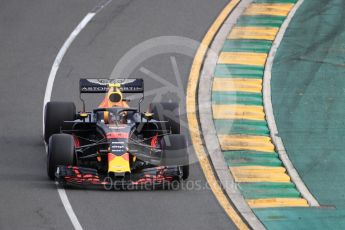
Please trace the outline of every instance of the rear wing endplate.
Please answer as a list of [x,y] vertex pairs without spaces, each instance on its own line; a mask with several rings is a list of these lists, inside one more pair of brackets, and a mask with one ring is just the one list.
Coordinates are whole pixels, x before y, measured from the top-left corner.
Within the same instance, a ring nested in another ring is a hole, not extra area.
[[121,85],[120,90],[123,93],[144,93],[144,83],[143,79],[120,78],[116,79],[87,79],[83,78],[82,80],[81,78],[79,83],[80,89],[80,93],[106,93],[108,90],[108,85],[114,83],[118,83]]

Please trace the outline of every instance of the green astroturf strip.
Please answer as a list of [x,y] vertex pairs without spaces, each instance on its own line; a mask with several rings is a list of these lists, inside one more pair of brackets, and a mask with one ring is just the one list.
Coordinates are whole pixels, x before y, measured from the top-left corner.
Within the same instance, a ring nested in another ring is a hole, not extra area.
[[259,157],[259,156],[268,157],[266,156],[270,155],[273,157],[273,156],[278,157],[278,153],[274,152],[265,152],[259,151],[243,150],[237,150],[239,151],[235,150],[237,151],[224,151],[223,154],[251,154],[255,155]]
[[238,26],[245,26],[264,27],[280,27],[284,21],[285,19],[285,17],[281,16],[241,16],[237,23],[235,24]]
[[255,124],[248,122],[237,122],[237,120],[229,120],[217,119],[215,120],[214,121],[215,127],[218,134],[237,134],[256,135],[269,136],[270,133],[266,123],[262,124]]
[[251,166],[255,165],[262,166],[282,166],[282,163],[277,153],[267,153],[251,151],[224,151],[223,154],[224,154],[224,158],[228,165],[229,166]]
[[243,65],[235,65],[223,64],[219,64],[216,66],[215,73],[215,77],[226,78],[249,78],[262,79],[262,78],[264,74],[264,68],[262,67],[251,66]]
[[266,121],[262,121],[244,120],[235,119],[233,120],[228,119],[224,120],[222,119],[218,119],[214,121],[217,122],[218,122],[222,125],[225,125],[225,123],[229,123],[230,125],[239,126],[246,126],[259,129],[268,129],[267,123]]
[[229,167],[242,166],[262,166],[273,167],[277,167],[282,166],[282,164],[279,160],[275,159],[263,161],[258,161],[254,159],[250,159],[246,158],[247,159],[242,159],[232,160],[229,162],[227,162]]
[[213,94],[217,94],[226,95],[237,97],[249,97],[253,98],[262,99],[263,96],[262,93],[243,92],[213,92]]
[[218,64],[218,66],[226,66],[227,68],[231,68],[241,70],[249,70],[253,71],[264,70],[264,67],[258,66],[243,65],[229,64]]
[[273,189],[282,189],[287,188],[289,189],[296,188],[296,187],[293,183],[289,182],[288,183],[272,182],[257,182],[253,183],[241,183],[240,185],[241,189],[249,190],[262,189],[268,189],[266,190]]
[[250,52],[267,53],[269,52],[271,47],[272,43],[271,41],[259,40],[252,40],[241,39],[237,40],[226,40],[223,47],[223,52]]
[[260,190],[261,189],[255,190],[248,190],[250,191],[242,190],[241,188],[242,196],[243,194],[246,199],[255,199],[274,198],[299,198],[301,197],[299,192],[295,189],[288,189],[284,188],[286,189],[278,189],[264,190],[266,189]]
[[246,199],[252,199],[273,198],[298,198],[302,196],[300,194],[292,183],[275,183],[271,182],[273,183],[239,183],[239,187],[242,193]]
[[249,105],[253,105],[262,106],[263,104],[262,94],[256,93],[249,94],[251,93],[244,94],[229,92],[213,92],[212,95],[212,103],[215,104],[236,104]]
[[279,167],[277,166],[282,166],[282,162],[281,161],[276,154],[271,154],[272,156],[267,155],[263,156],[252,154],[239,154],[235,152],[237,151],[225,151],[224,154],[225,161],[227,162],[228,166],[269,166],[273,167],[274,166]]
[[262,152],[258,151],[242,150],[234,151],[236,150],[232,151],[223,151],[224,156],[236,156],[234,157],[246,156],[251,157],[251,156],[259,158],[261,157],[264,158],[279,158],[279,154],[275,152]]
[[295,3],[299,0],[256,0],[253,2],[258,3]]

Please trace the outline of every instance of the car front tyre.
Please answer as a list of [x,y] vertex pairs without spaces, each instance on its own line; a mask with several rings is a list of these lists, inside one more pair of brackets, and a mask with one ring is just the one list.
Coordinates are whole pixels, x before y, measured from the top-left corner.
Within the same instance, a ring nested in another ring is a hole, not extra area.
[[68,134],[54,134],[50,137],[49,142],[48,148],[47,165],[47,171],[48,177],[52,180],[56,179],[55,178],[55,173],[58,165],[72,165],[74,164],[75,154],[75,148],[73,136]]

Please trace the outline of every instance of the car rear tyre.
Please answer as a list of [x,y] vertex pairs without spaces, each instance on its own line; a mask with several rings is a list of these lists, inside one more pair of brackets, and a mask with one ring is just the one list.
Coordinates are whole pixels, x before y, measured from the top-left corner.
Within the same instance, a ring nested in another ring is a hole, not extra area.
[[60,128],[64,120],[65,121],[71,121],[75,120],[76,110],[76,108],[73,102],[49,102],[46,104],[45,111],[45,121],[44,138],[46,142],[47,143],[48,143],[50,136],[57,133],[60,133]]
[[50,179],[53,180],[55,179],[55,173],[58,165],[72,165],[74,164],[75,154],[75,148],[74,139],[72,135],[66,134],[55,134],[50,137],[49,142],[48,148],[47,165],[47,173]]
[[154,114],[154,119],[162,121],[168,121],[168,123],[163,123],[159,124],[161,129],[171,130],[172,134],[180,134],[180,109],[178,103],[170,102],[172,103],[166,102],[163,102],[159,103],[151,103],[150,106],[150,112]]
[[168,135],[163,137],[162,142],[162,147],[163,151],[162,154],[163,165],[168,166],[172,166],[176,165],[181,167],[183,174],[182,179],[186,180],[189,176],[189,156],[187,146],[186,139],[184,135],[176,134],[172,134],[174,135]]

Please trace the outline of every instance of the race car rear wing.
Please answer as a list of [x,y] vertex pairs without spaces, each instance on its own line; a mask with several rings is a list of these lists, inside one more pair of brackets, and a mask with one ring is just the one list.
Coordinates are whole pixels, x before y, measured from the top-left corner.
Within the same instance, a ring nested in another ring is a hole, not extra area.
[[80,93],[106,93],[108,90],[108,85],[112,83],[118,83],[122,84],[120,89],[122,93],[143,93],[144,91],[144,83],[143,79],[132,79],[128,78],[126,79],[122,78],[114,79],[87,79],[83,78],[85,79],[80,79],[79,86],[80,84]]
[[80,100],[82,101],[83,105],[83,112],[85,112],[85,102],[83,98],[82,99],[82,94],[87,93],[107,93],[109,89],[109,84],[118,83],[120,84],[120,91],[123,93],[141,93],[142,97],[139,99],[138,106],[139,112],[140,110],[140,106],[144,98],[144,83],[143,79],[126,78],[108,79],[89,79],[83,78],[79,80],[80,96]]

